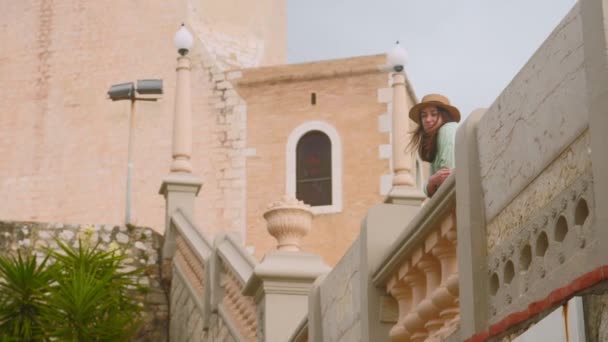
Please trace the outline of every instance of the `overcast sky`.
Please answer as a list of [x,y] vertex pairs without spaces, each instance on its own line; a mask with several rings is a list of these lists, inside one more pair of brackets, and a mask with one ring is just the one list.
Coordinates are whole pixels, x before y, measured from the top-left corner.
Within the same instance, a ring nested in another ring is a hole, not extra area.
[[466,115],[476,108],[489,106],[561,20],[575,4],[574,0],[288,0],[288,58],[290,63],[383,53],[391,49],[395,41],[399,40],[409,53],[408,75],[419,98],[430,92],[444,93]]

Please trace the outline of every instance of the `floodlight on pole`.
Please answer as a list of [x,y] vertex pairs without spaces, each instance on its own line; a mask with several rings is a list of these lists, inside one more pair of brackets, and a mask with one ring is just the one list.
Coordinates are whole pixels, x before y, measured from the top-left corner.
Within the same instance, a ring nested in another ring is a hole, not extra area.
[[[131,82],[116,84],[111,86],[107,93],[108,97],[113,101],[130,100],[129,124],[128,143],[128,155],[127,172],[126,189],[125,224],[133,224],[133,218],[131,205],[132,199],[131,182],[133,166],[132,159],[132,149],[134,137],[135,113],[135,101],[156,101],[161,97],[153,95],[162,95],[163,91],[163,84],[161,79],[145,79]],[[140,95],[144,95],[148,97],[137,97],[136,93]]]

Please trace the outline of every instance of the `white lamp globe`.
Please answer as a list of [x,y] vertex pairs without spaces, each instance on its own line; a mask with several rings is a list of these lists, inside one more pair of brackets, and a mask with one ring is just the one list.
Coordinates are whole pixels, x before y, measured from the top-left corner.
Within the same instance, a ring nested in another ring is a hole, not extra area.
[[399,43],[399,41],[397,41],[393,49],[388,53],[387,60],[388,64],[396,71],[398,72],[402,71],[404,67],[407,63],[408,56],[406,51]]
[[176,33],[174,37],[174,44],[178,51],[182,55],[186,55],[191,48],[193,44],[193,37],[183,23],[180,28]]

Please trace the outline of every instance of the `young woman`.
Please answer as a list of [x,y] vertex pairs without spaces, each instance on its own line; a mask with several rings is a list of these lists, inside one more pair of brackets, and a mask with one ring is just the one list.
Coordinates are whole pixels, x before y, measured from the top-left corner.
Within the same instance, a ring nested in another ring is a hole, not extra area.
[[455,107],[451,106],[447,97],[437,94],[430,94],[423,97],[420,103],[412,107],[409,113],[409,117],[418,124],[417,129],[411,133],[413,136],[409,145],[412,150],[417,150],[422,160],[431,163],[431,175],[428,181],[428,184],[424,186],[424,190],[428,197],[432,197],[442,183],[451,173],[455,165],[454,150],[455,136],[457,124],[460,120],[460,111]]

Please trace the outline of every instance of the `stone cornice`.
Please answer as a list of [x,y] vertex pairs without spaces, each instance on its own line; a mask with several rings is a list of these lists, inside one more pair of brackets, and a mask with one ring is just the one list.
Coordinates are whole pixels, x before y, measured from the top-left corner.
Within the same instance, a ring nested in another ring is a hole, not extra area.
[[311,285],[317,277],[330,271],[330,267],[325,264],[319,256],[314,254],[301,252],[286,252],[276,251],[266,255],[260,264],[255,268],[254,273],[247,283],[243,291],[243,294],[253,296],[260,295],[261,289],[265,293],[278,293],[307,295]]
[[[356,76],[371,74],[388,74],[391,70],[386,65],[386,55],[382,54],[362,56],[348,58],[327,60],[314,62],[254,68],[242,69],[242,78],[233,81],[237,87],[253,87],[271,84],[312,81],[333,78]],[[409,94],[416,103],[417,101],[412,86],[406,75],[406,84]]]

